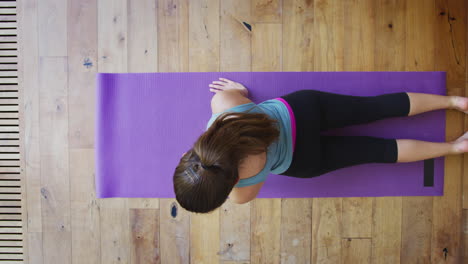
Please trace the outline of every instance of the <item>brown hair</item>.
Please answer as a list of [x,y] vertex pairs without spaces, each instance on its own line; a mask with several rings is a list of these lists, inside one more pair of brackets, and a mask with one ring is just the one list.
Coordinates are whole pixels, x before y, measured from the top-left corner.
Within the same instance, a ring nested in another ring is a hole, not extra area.
[[224,112],[213,123],[197,140],[194,145],[182,158],[174,173],[173,179],[176,198],[180,205],[188,211],[199,213],[209,213],[222,205],[235,185],[238,178],[238,164],[250,154],[259,154],[266,151],[269,145],[279,138],[279,130],[276,126],[278,122],[264,113],[230,112]]

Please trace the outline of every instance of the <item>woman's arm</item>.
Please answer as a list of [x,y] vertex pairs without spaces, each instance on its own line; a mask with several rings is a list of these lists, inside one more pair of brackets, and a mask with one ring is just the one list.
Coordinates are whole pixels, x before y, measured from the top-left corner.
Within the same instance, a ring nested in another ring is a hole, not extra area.
[[243,85],[239,83],[223,78],[218,78],[223,81],[213,81],[209,86],[211,87],[210,91],[217,93],[223,91],[232,90],[236,90],[240,92],[243,96],[247,98],[248,96],[248,92],[247,88]]
[[[215,90],[215,94],[211,100],[211,111],[215,114],[223,112],[232,107],[253,102],[245,96],[246,92],[245,93],[243,89],[239,88],[240,86],[244,87],[245,91],[248,89],[241,84],[232,82],[232,84],[226,83],[226,85],[216,84],[210,84],[210,87],[216,87],[209,90],[211,91]],[[221,88],[215,88],[219,86]],[[218,81],[212,82],[214,83]]]

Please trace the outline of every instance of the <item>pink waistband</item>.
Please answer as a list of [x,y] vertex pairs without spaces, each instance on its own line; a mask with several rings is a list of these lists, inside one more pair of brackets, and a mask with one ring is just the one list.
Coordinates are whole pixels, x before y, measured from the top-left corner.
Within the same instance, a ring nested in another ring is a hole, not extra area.
[[282,98],[273,98],[280,101],[284,103],[286,106],[289,112],[290,117],[291,121],[292,132],[293,148],[293,153],[295,148],[296,134],[296,124],[294,114],[292,109],[288,103]]

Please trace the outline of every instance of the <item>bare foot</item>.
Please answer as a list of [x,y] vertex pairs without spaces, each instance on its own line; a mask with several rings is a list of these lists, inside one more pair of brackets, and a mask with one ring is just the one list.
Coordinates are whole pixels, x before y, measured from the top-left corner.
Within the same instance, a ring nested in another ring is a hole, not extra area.
[[468,152],[468,132],[465,132],[463,135],[454,141],[450,142],[453,144],[453,152],[454,154],[458,154]]
[[468,114],[468,97],[454,96],[452,96],[451,100],[452,108],[460,111],[466,113],[464,114]]

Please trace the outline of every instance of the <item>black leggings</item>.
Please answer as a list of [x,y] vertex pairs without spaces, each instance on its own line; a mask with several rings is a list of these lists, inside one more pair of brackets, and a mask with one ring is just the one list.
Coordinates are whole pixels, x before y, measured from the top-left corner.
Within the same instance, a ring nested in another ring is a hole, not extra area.
[[406,92],[393,93],[374,96],[354,96],[311,90],[299,90],[280,97],[289,103],[293,111],[296,122],[296,142],[291,165],[282,175],[303,178],[315,177],[337,169],[365,163],[396,163],[398,155],[396,139],[389,139],[366,136],[330,136],[320,135],[320,131],[357,124],[361,124],[391,117],[408,116],[410,108],[410,100]]

